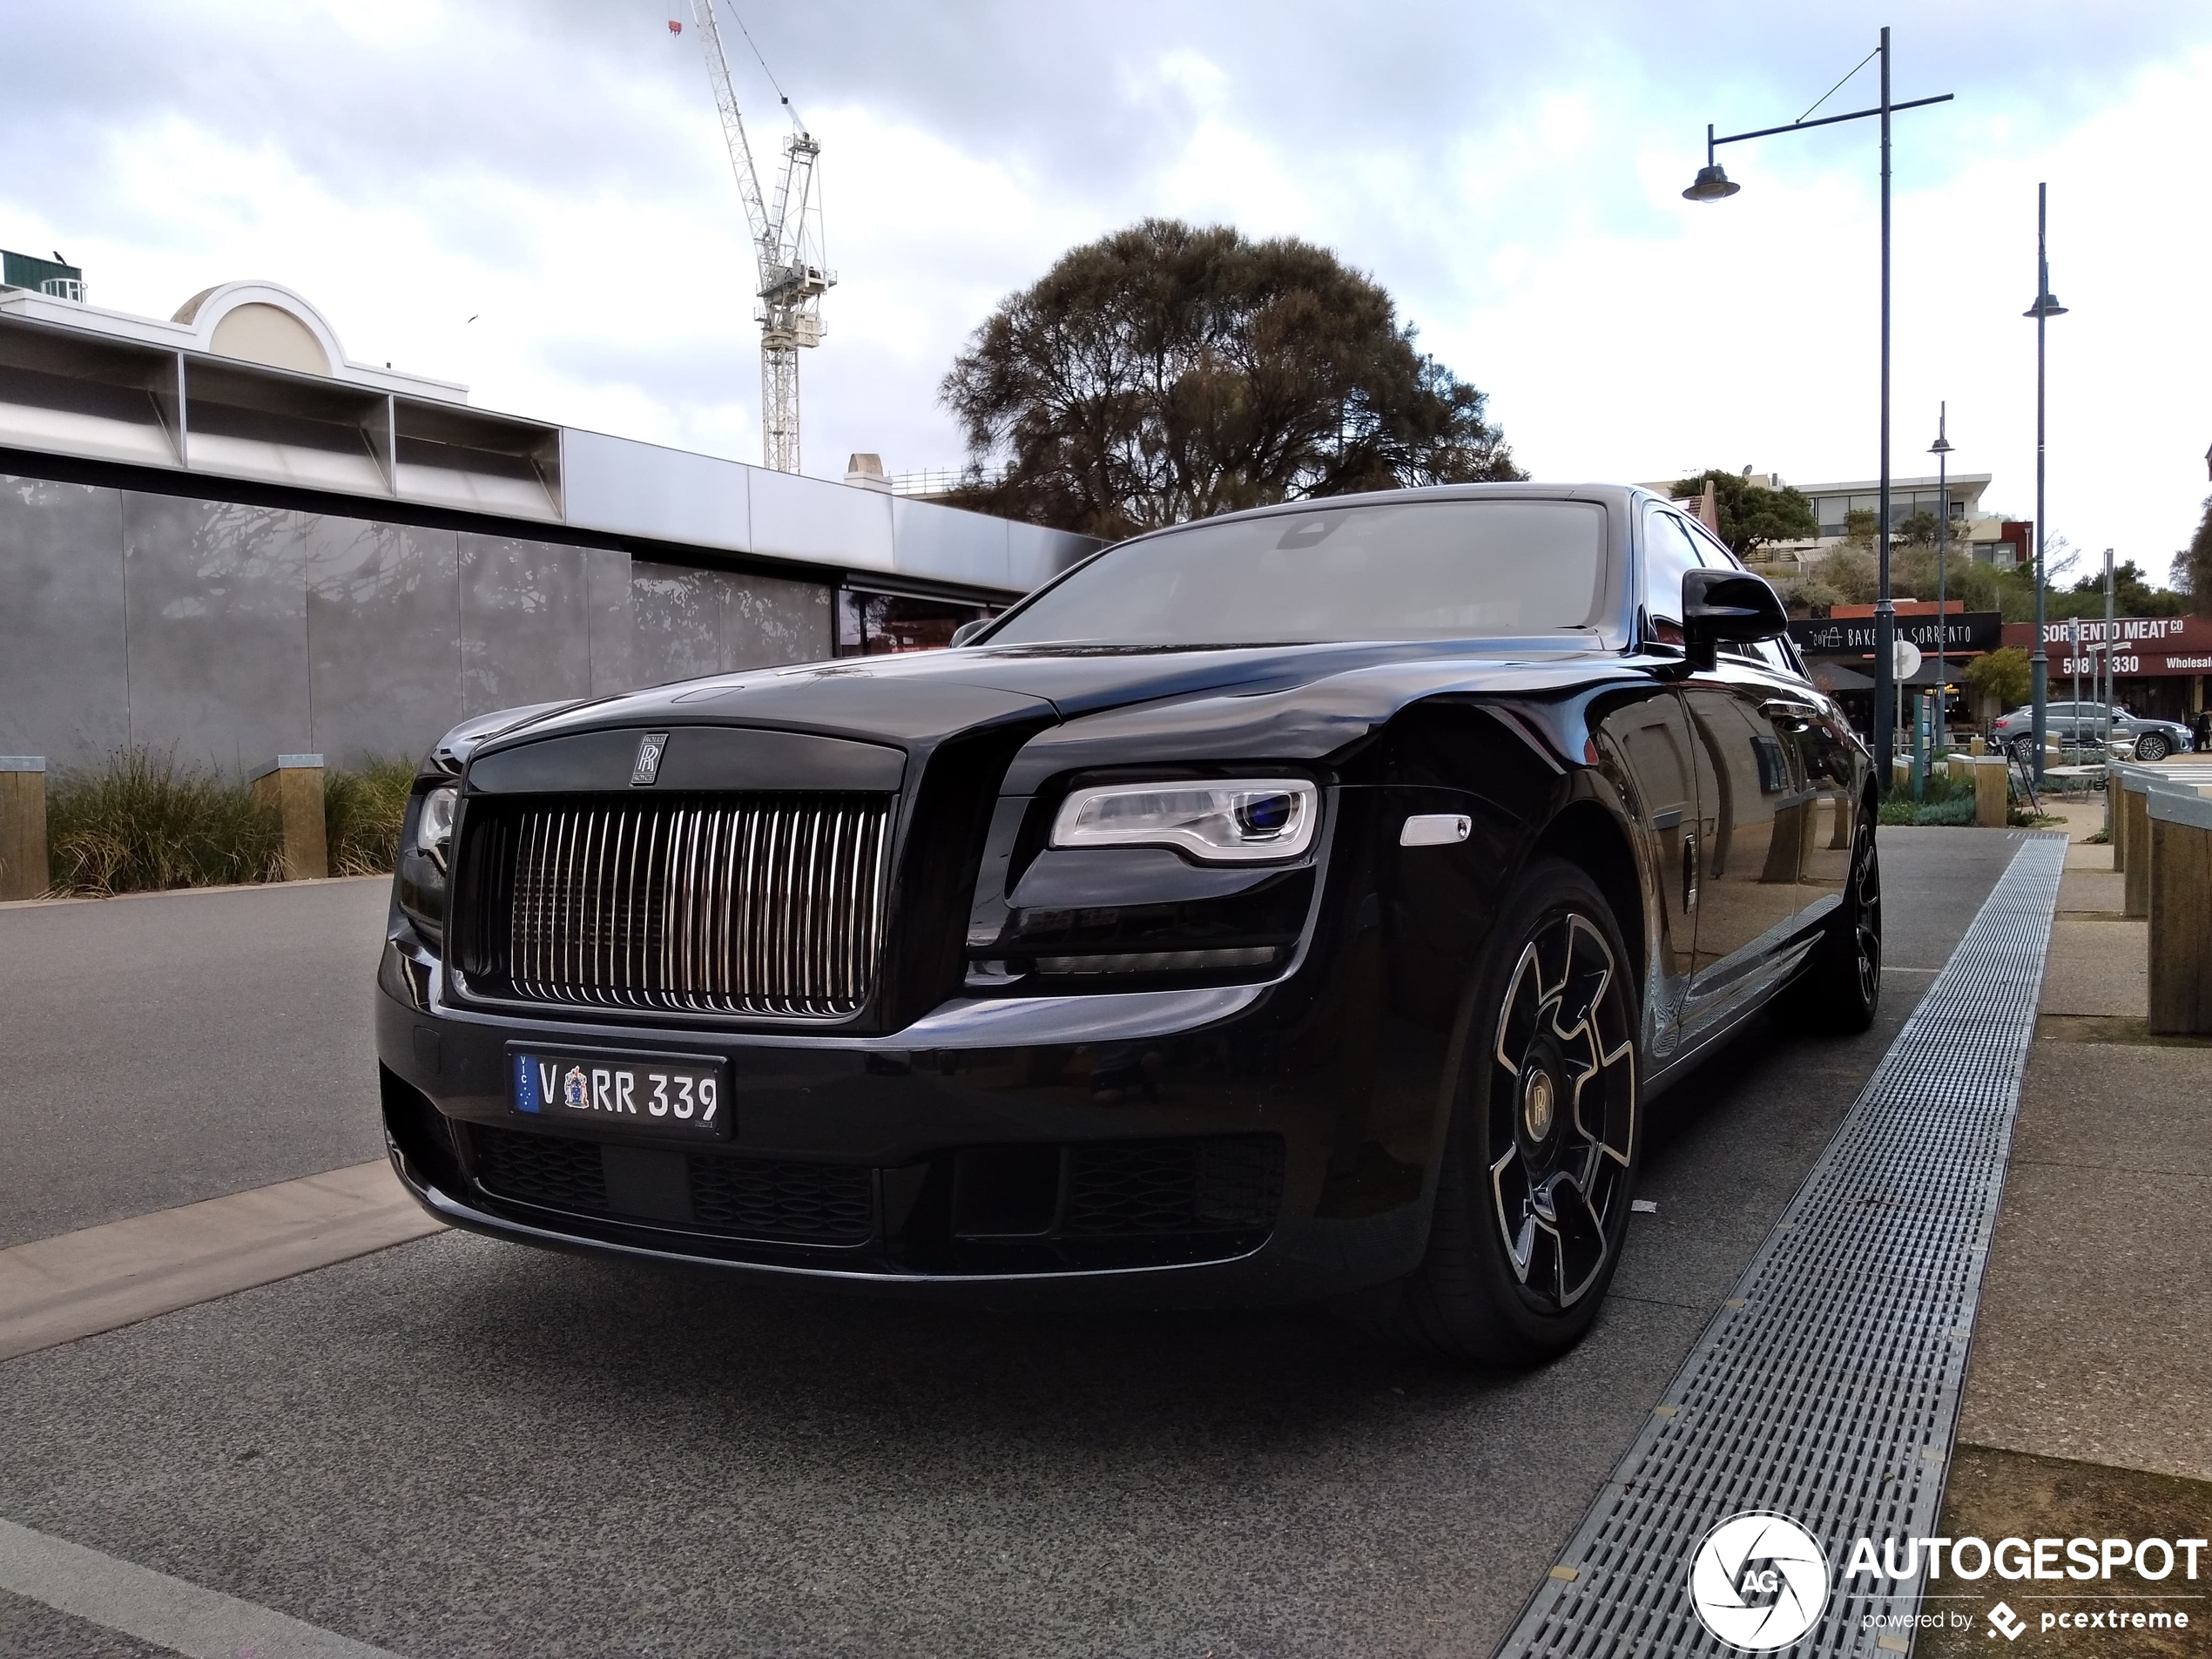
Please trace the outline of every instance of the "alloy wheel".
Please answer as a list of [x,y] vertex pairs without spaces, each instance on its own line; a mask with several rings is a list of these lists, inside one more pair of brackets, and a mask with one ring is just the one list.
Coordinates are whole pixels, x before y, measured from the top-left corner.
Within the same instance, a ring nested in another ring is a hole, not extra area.
[[1878,856],[1871,828],[1863,824],[1857,837],[1851,879],[1856,964],[1860,995],[1871,1008],[1878,995],[1881,966],[1881,900]]
[[2161,733],[2149,732],[2138,738],[2136,745],[2136,758],[2146,762],[2155,762],[2166,759],[2170,749],[2168,741]]
[[1548,1312],[1570,1308],[1599,1280],[1618,1234],[1619,1212],[1627,1205],[1635,1111],[1635,1049],[1627,995],[1610,946],[1589,919],[1571,911],[1542,922],[1526,942],[1509,980],[1494,1039],[1487,1138],[1491,1196],[1510,1269],[1524,1292]]

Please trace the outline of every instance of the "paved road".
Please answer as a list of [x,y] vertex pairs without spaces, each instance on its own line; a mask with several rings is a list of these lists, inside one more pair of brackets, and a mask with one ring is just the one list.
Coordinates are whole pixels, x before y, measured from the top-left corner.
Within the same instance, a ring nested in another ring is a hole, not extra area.
[[367,879],[0,907],[0,1247],[381,1156],[370,1007],[389,884]]
[[[2014,850],[2008,832],[1885,831],[1891,973],[1878,1029],[1851,1041],[1786,1041],[1761,1028],[1656,1105],[1643,1191],[1661,1210],[1638,1218],[1606,1314],[1575,1354],[1526,1379],[1477,1378],[1374,1345],[1316,1313],[1015,1317],[909,1308],[570,1259],[448,1234],[0,1366],[11,1433],[0,1446],[0,1515],[418,1659],[462,1655],[1480,1654],[1500,1637]],[[192,1195],[264,1166],[293,1124],[323,1122],[293,1090],[266,1089],[235,1141],[209,1145]],[[0,1652],[145,1650],[23,1601],[0,1596]],[[268,1019],[269,1072],[312,1072],[328,1051],[312,1019]],[[134,1062],[106,1046],[76,1055],[87,1090]],[[333,974],[360,972],[357,936],[320,934]],[[185,1041],[179,1064],[217,1057]]]

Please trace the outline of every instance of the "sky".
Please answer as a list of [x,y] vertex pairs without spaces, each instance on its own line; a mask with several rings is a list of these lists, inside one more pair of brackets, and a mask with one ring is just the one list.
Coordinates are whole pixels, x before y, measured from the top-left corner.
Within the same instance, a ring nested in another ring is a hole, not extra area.
[[[2070,312],[2048,325],[2047,525],[2089,564],[2108,545],[2161,578],[2201,516],[2212,415],[2212,10],[2198,0],[1938,3],[1900,17],[1847,3],[1209,3],[909,4],[743,0],[736,14],[823,151],[828,337],[801,361],[805,470],[840,477],[850,451],[876,451],[892,472],[958,467],[965,455],[937,387],[969,333],[1064,250],[1153,213],[1318,241],[1385,285],[1426,348],[1484,391],[1521,463],[1538,477],[1654,481],[1716,465],[1807,482],[1873,477],[1878,464],[1877,131],[1867,120],[1723,148],[1740,195],[1715,206],[1683,202],[1710,121],[1724,134],[1796,119],[1895,25],[1893,97],[1957,96],[1893,122],[1893,473],[1920,475],[1946,401],[1957,470],[1995,475],[1985,505],[2021,518],[2035,510],[2035,186],[2050,184],[2051,288]],[[163,317],[211,283],[262,277],[297,289],[325,313],[353,358],[469,383],[475,404],[757,462],[759,380],[750,246],[686,0],[115,1],[91,9],[0,0],[0,245],[82,265],[93,304]],[[723,30],[757,151],[772,156],[787,118],[725,10]],[[1878,92],[1870,63],[1820,112],[1867,108]]]

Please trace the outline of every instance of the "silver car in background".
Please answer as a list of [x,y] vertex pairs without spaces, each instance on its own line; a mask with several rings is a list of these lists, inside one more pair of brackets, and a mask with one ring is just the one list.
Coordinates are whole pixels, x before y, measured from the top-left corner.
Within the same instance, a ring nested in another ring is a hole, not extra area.
[[[2091,702],[2054,701],[2047,704],[2046,732],[2049,738],[2067,745],[2105,743],[2131,748],[2135,759],[2153,763],[2175,753],[2189,752],[2194,746],[2188,728],[2182,723],[2134,715],[2122,705]],[[1997,744],[2008,748],[2020,740],[2033,738],[2033,708],[2024,705],[1999,718],[1993,728]]]

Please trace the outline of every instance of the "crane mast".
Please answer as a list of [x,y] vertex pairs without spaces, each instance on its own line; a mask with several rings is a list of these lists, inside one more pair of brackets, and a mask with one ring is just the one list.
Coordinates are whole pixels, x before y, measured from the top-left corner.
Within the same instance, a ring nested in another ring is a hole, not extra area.
[[800,411],[797,352],[819,344],[824,334],[819,299],[837,278],[824,267],[819,195],[813,187],[820,145],[800,126],[783,141],[782,168],[772,199],[765,199],[725,54],[711,0],[692,0],[692,10],[732,165],[754,245],[758,282],[754,318],[761,326],[763,463],[771,469],[795,473],[800,469]]

